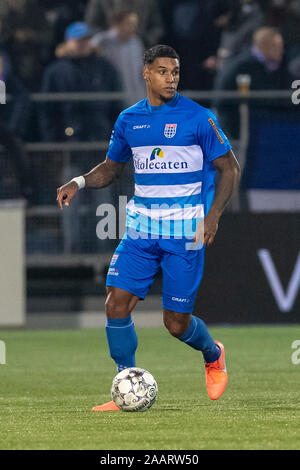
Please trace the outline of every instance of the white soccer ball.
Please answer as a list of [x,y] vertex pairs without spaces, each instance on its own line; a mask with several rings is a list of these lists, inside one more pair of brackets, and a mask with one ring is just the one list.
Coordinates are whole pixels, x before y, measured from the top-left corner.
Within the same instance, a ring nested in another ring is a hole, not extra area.
[[153,405],[157,397],[158,389],[157,384],[154,378],[147,370],[136,367],[130,367],[118,373],[113,380],[112,384],[111,393],[112,398],[116,405],[123,411],[146,411]]

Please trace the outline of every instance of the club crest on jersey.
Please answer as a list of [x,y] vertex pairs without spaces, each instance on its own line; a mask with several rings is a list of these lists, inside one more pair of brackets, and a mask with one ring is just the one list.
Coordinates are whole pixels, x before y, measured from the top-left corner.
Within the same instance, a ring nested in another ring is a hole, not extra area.
[[176,134],[177,128],[177,124],[166,124],[164,130],[164,136],[167,138],[173,138]]

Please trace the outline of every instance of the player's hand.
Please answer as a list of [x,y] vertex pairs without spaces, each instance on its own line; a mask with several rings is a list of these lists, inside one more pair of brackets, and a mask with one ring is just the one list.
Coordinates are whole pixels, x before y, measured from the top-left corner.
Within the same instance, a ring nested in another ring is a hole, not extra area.
[[206,246],[210,246],[213,242],[218,229],[218,225],[220,217],[214,213],[209,212],[205,218],[198,224],[195,235],[193,241],[195,242],[199,242],[206,245]]
[[57,199],[56,199],[61,210],[63,209],[63,204],[68,207],[70,201],[78,191],[80,189],[75,181],[71,181],[62,186],[58,188],[57,189]]

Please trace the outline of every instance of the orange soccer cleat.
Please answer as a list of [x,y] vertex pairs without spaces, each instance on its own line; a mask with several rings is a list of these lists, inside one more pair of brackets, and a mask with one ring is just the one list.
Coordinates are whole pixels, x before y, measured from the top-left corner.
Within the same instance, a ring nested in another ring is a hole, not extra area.
[[221,353],[220,357],[215,361],[211,363],[205,363],[206,381],[207,390],[209,397],[213,400],[217,400],[222,395],[225,390],[228,380],[228,376],[226,368],[225,359],[225,350],[223,344],[217,341],[214,341],[220,349]]
[[117,406],[114,401],[110,401],[106,403],[105,404],[93,407],[91,411],[120,411],[120,410]]

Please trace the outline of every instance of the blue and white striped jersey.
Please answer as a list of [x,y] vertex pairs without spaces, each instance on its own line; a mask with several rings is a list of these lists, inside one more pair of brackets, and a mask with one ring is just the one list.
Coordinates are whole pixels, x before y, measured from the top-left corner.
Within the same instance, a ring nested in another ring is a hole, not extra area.
[[155,107],[150,105],[148,99],[144,99],[121,113],[116,121],[108,150],[107,157],[116,162],[126,162],[133,158],[135,173],[135,195],[127,204],[127,226],[140,231],[156,235],[191,236],[195,233],[196,225],[206,214],[211,206],[214,195],[215,169],[212,161],[226,153],[232,147],[222,131],[214,114],[209,110],[177,93],[171,101],[161,106]]

